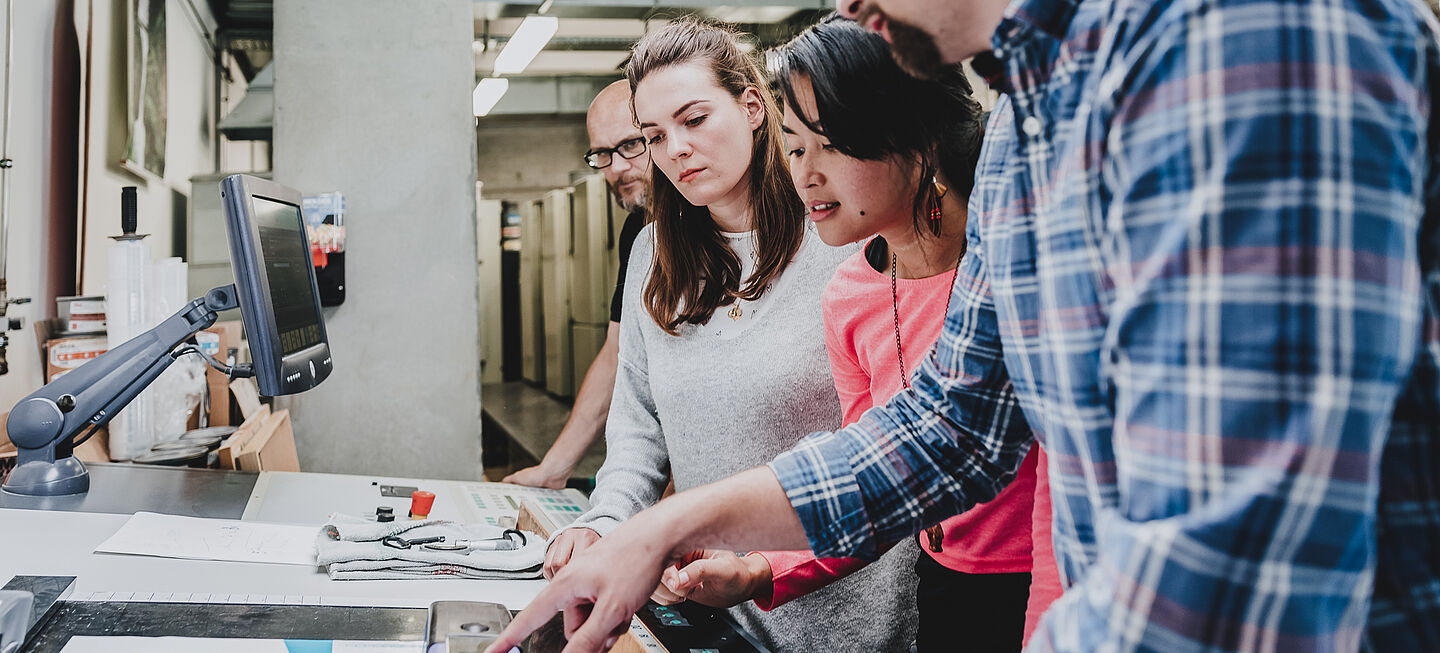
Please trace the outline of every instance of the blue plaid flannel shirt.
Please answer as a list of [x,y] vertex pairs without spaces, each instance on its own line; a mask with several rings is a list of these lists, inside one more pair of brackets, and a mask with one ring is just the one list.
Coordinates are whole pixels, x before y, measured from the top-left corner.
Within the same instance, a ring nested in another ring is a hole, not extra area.
[[771,463],[819,556],[867,556],[999,492],[1036,439],[1049,453],[1056,554],[1068,592],[1047,612],[1031,648],[1076,651],[1347,650],[1440,651],[1440,159],[1440,134],[1433,117],[1440,77],[1435,19],[1419,0],[1319,1],[1231,0],[1016,0],[993,38],[994,80],[1006,96],[992,114],[971,203],[969,246],[938,345],[914,373],[912,388],[838,433],[816,433]]

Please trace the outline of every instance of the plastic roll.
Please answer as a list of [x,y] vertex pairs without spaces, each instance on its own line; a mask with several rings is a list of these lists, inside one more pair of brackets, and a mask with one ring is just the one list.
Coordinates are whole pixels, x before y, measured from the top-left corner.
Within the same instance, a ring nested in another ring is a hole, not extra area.
[[[150,264],[149,247],[141,240],[119,240],[109,249],[107,285],[107,346],[113,349],[147,330],[147,280]],[[153,442],[152,410],[147,398],[142,394],[116,416],[109,424],[109,444],[111,458],[118,460],[129,460],[148,451]]]
[[148,302],[149,311],[148,320],[151,326],[157,325],[180,309],[190,299],[186,296],[187,290],[188,265],[177,256],[157,260],[151,267],[151,278],[153,282],[153,291]]
[[[182,356],[169,366],[143,394],[151,402],[153,414],[152,432],[154,436],[152,444],[173,440],[177,434],[184,432],[190,416],[200,402],[204,389],[205,365],[198,356]],[[148,329],[159,324],[183,308],[188,301],[187,292],[188,267],[181,258],[171,257],[158,260],[150,268]]]

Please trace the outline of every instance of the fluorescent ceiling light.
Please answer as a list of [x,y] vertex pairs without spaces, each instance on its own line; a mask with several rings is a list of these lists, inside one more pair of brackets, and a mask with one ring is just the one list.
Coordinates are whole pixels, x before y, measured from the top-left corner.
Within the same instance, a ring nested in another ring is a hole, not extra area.
[[787,19],[801,10],[794,7],[772,6],[743,7],[721,6],[702,10],[703,14],[721,21],[733,23],[759,23],[764,24],[777,23]]
[[533,15],[525,18],[506,44],[495,60],[494,75],[515,74],[523,71],[555,34],[558,29],[558,18],[551,16],[539,16]]
[[474,115],[478,117],[487,115],[504,95],[508,89],[509,80],[502,78],[485,78],[478,83],[472,94],[472,102]]

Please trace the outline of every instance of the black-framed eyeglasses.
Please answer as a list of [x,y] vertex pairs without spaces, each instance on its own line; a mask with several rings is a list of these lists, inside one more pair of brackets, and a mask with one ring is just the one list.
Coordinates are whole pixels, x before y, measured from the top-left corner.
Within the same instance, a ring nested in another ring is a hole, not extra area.
[[603,169],[613,164],[613,155],[618,153],[622,157],[628,160],[633,159],[646,152],[646,143],[644,137],[635,137],[621,142],[612,148],[601,148],[593,149],[585,153],[585,160],[588,166],[594,169]]

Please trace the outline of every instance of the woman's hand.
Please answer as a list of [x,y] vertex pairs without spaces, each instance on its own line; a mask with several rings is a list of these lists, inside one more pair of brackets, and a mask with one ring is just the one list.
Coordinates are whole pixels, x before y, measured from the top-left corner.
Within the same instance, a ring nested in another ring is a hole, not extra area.
[[769,586],[773,581],[771,569],[767,560],[761,555],[754,553],[742,556],[730,551],[715,550],[693,552],[674,565],[666,568],[662,575],[660,584],[651,598],[662,605],[669,605],[687,600],[718,608],[730,607],[769,593]]
[[542,572],[546,579],[550,579],[583,551],[598,542],[601,537],[596,531],[588,528],[579,527],[569,529],[562,532],[552,541],[547,550]]

